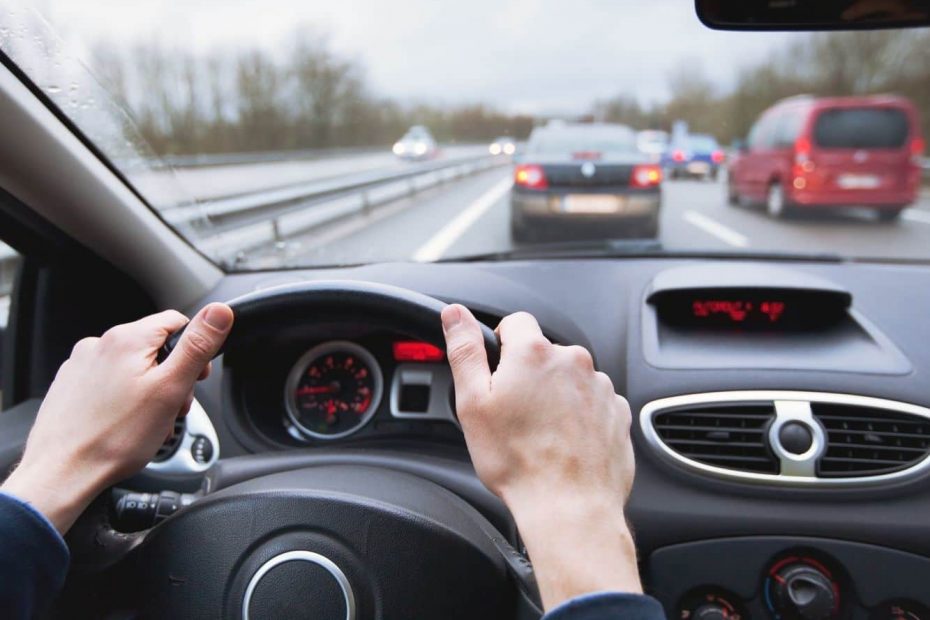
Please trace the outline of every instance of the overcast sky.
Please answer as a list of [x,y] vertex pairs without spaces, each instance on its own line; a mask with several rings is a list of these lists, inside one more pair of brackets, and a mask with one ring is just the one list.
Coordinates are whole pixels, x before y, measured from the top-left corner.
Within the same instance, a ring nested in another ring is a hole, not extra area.
[[700,70],[725,89],[740,66],[759,61],[793,36],[780,33],[722,33],[708,30],[697,21],[691,0],[132,0],[38,0],[38,6],[65,40],[80,47],[105,39],[123,47],[148,40],[199,51],[260,47],[282,55],[298,27],[329,34],[332,49],[361,62],[373,92],[400,99],[441,103],[488,102],[506,110],[536,113],[567,113],[585,111],[593,100],[625,92],[646,102],[667,98],[669,74],[679,65]]

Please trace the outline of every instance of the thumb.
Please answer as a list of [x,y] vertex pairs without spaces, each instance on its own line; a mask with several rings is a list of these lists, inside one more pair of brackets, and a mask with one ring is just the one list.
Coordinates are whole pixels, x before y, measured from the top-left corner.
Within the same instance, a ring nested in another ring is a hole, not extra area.
[[491,373],[479,323],[466,307],[456,304],[444,308],[441,315],[446,342],[447,355],[453,376],[456,398],[456,410],[460,414],[487,396],[490,390]]
[[200,311],[188,324],[175,348],[160,367],[177,380],[192,384],[196,381],[212,358],[216,355],[224,343],[233,323],[233,312],[227,305],[213,302]]

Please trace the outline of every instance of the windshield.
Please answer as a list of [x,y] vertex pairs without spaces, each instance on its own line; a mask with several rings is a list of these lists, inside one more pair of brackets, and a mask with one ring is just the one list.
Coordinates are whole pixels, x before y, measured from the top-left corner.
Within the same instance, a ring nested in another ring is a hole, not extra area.
[[700,24],[691,1],[481,0],[449,4],[427,0],[259,1],[96,2],[0,0],[0,48],[39,89],[46,104],[59,108],[166,223],[227,270],[513,256],[565,256],[577,251],[787,254],[906,260],[930,259],[930,194],[921,119],[930,118],[930,33],[924,30],[810,33],[712,31]]
[[702,136],[696,135],[690,137],[689,142],[690,148],[696,151],[705,152],[710,152],[716,150],[718,147],[716,140],[709,136]]

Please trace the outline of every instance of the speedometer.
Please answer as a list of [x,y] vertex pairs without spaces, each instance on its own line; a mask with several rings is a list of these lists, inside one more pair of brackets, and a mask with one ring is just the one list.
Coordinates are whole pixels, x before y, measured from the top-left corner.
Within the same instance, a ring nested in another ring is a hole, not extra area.
[[293,424],[304,434],[321,439],[334,439],[347,436],[364,426],[375,413],[382,394],[382,377],[379,366],[370,352],[356,344],[346,341],[332,341],[312,348],[301,357],[290,372],[286,385],[287,414]]

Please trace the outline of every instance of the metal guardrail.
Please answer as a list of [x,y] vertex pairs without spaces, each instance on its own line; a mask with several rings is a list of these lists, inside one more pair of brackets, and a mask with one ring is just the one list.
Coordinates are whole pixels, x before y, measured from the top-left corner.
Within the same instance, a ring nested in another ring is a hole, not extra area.
[[[221,262],[234,263],[246,252],[277,243],[348,216],[366,213],[380,206],[445,182],[508,163],[510,159],[486,155],[474,155],[412,164],[401,170],[371,171],[214,200],[178,206],[162,210],[161,215],[166,221],[197,240],[198,247]],[[13,248],[0,242],[0,300],[10,292],[19,256]]]
[[[390,154],[390,144],[349,147],[338,147],[226,153],[215,153],[180,155],[165,155],[152,157],[147,162],[147,167],[155,171],[167,168],[188,168],[269,163],[275,163],[287,161],[302,161],[338,157],[365,155]],[[445,143],[438,145],[440,149],[464,147],[486,147],[487,143],[475,142],[466,142],[462,143]]]
[[389,151],[390,146],[343,147],[274,151],[180,155],[165,155],[152,158],[147,165],[150,169],[205,167],[262,163],[272,163],[295,160],[311,160],[329,157],[384,153]]
[[243,258],[246,252],[273,245],[298,235],[347,217],[365,214],[382,205],[452,180],[508,163],[510,158],[488,155],[474,155],[413,164],[401,170],[373,171],[165,209],[160,212],[164,219],[184,233],[196,239],[198,248],[223,263],[234,264]]

